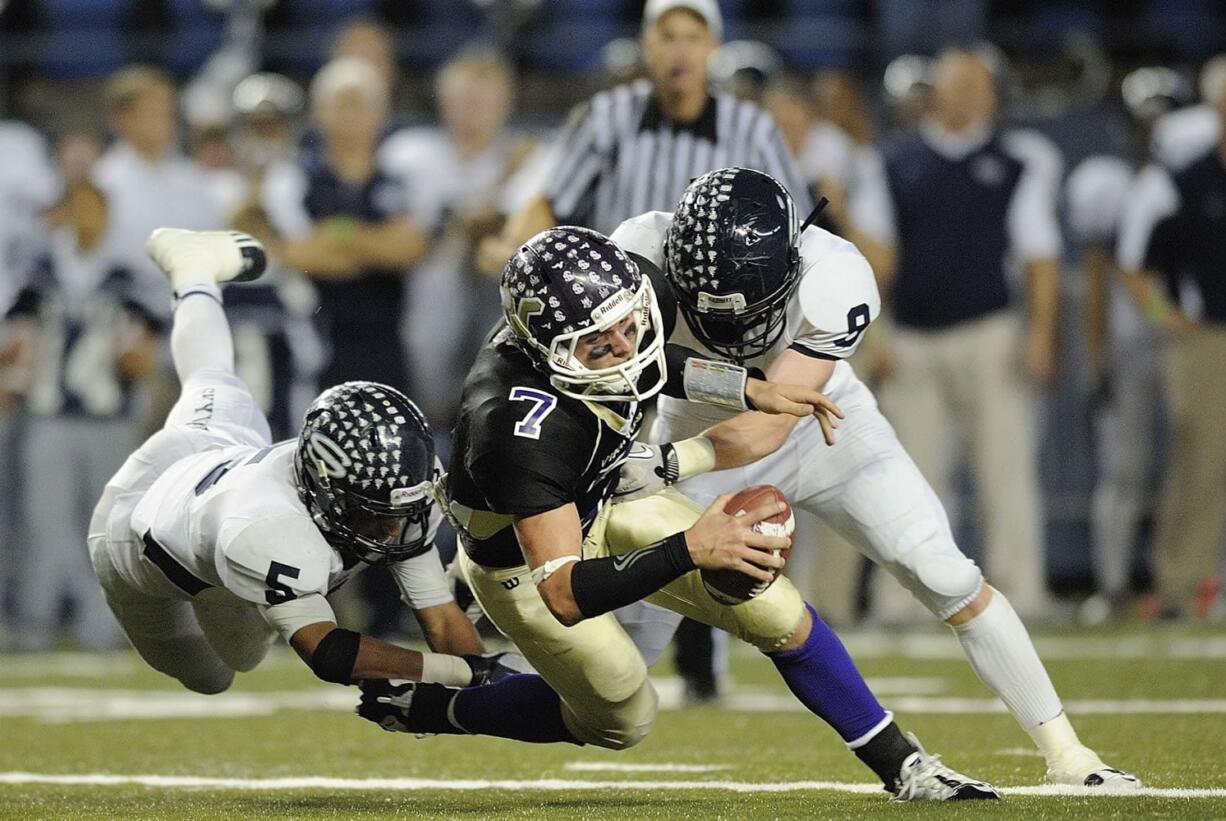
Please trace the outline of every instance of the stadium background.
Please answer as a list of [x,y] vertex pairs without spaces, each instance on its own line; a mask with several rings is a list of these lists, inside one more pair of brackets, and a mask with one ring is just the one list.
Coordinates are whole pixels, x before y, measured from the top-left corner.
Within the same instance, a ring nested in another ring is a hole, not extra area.
[[[226,84],[253,71],[280,71],[306,87],[339,29],[356,18],[369,18],[391,27],[399,72],[394,108],[397,124],[435,125],[434,70],[463,48],[477,42],[500,48],[520,73],[511,129],[547,139],[563,123],[570,107],[624,74],[641,19],[639,0],[298,0],[0,0],[0,117],[30,124],[51,140],[78,131],[102,134],[106,128],[101,93],[108,75],[133,61],[161,66],[185,86],[200,82],[201,94],[185,98],[183,139],[195,125],[225,118]],[[902,54],[932,55],[947,45],[993,43],[1006,122],[1034,127],[1052,140],[1063,154],[1065,174],[1093,153],[1127,156],[1129,124],[1119,91],[1119,79],[1138,66],[1165,65],[1180,71],[1194,89],[1198,68],[1208,58],[1226,50],[1226,8],[1211,0],[1134,0],[1089,2],[1014,0],[723,0],[727,41],[756,41],[769,50],[729,50],[722,74],[753,84],[775,69],[807,81],[816,71],[846,70],[859,80],[878,135],[888,135],[894,127],[892,100],[881,82],[886,69]],[[1039,396],[1042,414],[1040,460],[1047,520],[1046,560],[1048,584],[1066,606],[1092,591],[1095,575],[1089,546],[1089,502],[1096,475],[1092,429],[1094,398],[1082,332],[1083,286],[1072,242],[1066,241],[1062,286],[1060,368],[1056,385]],[[6,518],[0,537],[4,611],[11,615],[20,553],[20,513],[15,502],[20,420],[9,419],[4,461]],[[1221,697],[1219,661],[1189,675],[1185,694]],[[13,655],[0,657],[18,685],[40,679],[44,669]],[[886,676],[911,654],[896,647],[869,668]],[[1162,654],[1160,635],[1129,639],[1141,659]],[[1134,588],[1143,591],[1149,580],[1143,537],[1132,570]],[[973,556],[979,547],[973,515],[958,523],[961,543]],[[218,59],[241,25],[249,51],[228,53],[229,65]],[[1221,770],[1203,766],[1187,783],[1221,782]],[[1069,680],[1107,670],[1094,651],[1084,657],[1095,672],[1062,673]],[[51,765],[73,742],[66,734],[63,745],[33,757]],[[257,687],[273,688],[290,674],[276,669]],[[1140,659],[1134,671],[1138,681],[1156,672]],[[1197,631],[1187,641],[1219,642],[1215,633]],[[973,510],[971,482],[964,481],[965,510]],[[1052,612],[1058,622],[1073,612],[1065,606]],[[1132,733],[1152,731],[1125,720]],[[7,300],[12,282],[0,289]]]
[[[165,67],[183,84],[194,81],[205,88],[182,105],[189,124],[228,120],[225,86],[245,69],[283,72],[305,86],[324,61],[337,30],[354,19],[367,18],[389,25],[400,72],[394,106],[396,124],[429,126],[437,122],[433,99],[433,72],[466,44],[489,44],[504,50],[521,74],[511,127],[547,137],[562,124],[570,107],[632,70],[642,4],[636,0],[255,0],[8,0],[0,14],[0,113],[31,124],[52,138],[79,131],[105,133],[100,91],[108,74],[134,61]],[[860,80],[879,139],[891,135],[891,107],[881,77],[893,59],[904,54],[932,55],[947,45],[991,43],[998,50],[1005,122],[1035,127],[1061,150],[1065,175],[1091,154],[1127,155],[1128,120],[1119,95],[1119,79],[1141,65],[1167,65],[1182,71],[1193,86],[1199,63],[1226,47],[1226,10],[1210,0],[1132,0],[1128,2],[1027,2],[1023,0],[763,0],[720,3],[726,19],[725,42],[750,41],[770,47],[764,53],[734,42],[715,73],[761,80],[763,72],[787,72],[802,78],[825,69],[843,70]],[[1086,517],[1095,476],[1090,424],[1092,412],[1082,333],[1082,281],[1075,264],[1076,243],[1066,241],[1061,333],[1061,365],[1057,384],[1042,396],[1041,468],[1048,519],[1048,582],[1057,593],[1082,594],[1094,585]],[[252,27],[232,53],[218,59],[229,27]],[[977,554],[974,517],[963,517],[959,535],[968,554]],[[1134,585],[1147,584],[1147,563],[1139,559],[1133,567]],[[215,89],[201,71],[216,74]]]

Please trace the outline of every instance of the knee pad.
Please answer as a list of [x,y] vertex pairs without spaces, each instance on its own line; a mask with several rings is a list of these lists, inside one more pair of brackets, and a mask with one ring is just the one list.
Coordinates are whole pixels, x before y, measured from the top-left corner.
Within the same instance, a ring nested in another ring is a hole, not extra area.
[[644,739],[651,729],[658,711],[658,696],[650,682],[645,679],[643,683],[629,698],[613,704],[593,705],[573,705],[563,702],[563,719],[572,733],[583,742],[608,749],[619,750],[634,746]]
[[977,594],[983,582],[982,572],[976,564],[966,556],[943,534],[935,529],[916,541],[914,548],[896,560],[888,563],[887,568],[913,595],[942,621],[965,607]]
[[182,675],[176,678],[189,690],[206,695],[214,695],[228,690],[234,681],[235,671],[228,669],[224,670],[218,669],[202,673]]
[[764,653],[777,651],[793,634],[804,617],[806,603],[789,579],[782,576],[764,592],[749,601],[728,608],[735,618],[734,634]]

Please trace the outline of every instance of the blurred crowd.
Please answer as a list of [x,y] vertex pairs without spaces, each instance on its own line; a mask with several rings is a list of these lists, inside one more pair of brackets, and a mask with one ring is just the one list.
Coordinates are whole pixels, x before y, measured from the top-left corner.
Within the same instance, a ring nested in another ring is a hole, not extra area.
[[[1018,125],[1041,104],[1010,91],[1017,79],[1004,53],[980,41],[941,51],[951,36],[881,65],[799,72],[785,54],[760,41],[714,42],[702,69],[708,80],[766,108],[813,193],[830,201],[821,224],[855,242],[875,268],[889,314],[871,328],[853,365],[874,388],[898,434],[987,570],[1025,618],[1060,618],[1049,573],[1055,551],[1081,551],[1091,569],[1076,590],[1082,620],[1222,618],[1221,571],[1226,488],[1226,281],[1220,274],[1226,243],[1226,58],[1115,67],[1102,107],[1070,127],[1100,129],[1099,152],[1067,162],[1050,130]],[[518,65],[492,41],[462,45],[431,74],[432,119],[405,122],[396,104],[404,78],[393,17],[351,19],[330,32],[322,67],[299,82],[263,67],[251,29],[229,25],[211,59],[186,82],[154,64],[128,64],[108,74],[92,110],[62,120],[93,125],[46,132],[16,118],[0,122],[0,646],[32,650],[62,645],[108,649],[120,641],[85,554],[85,527],[101,487],[134,446],[159,424],[176,392],[166,350],[171,289],[144,253],[144,239],[155,227],[236,228],[261,238],[275,263],[268,277],[224,291],[241,375],[264,406],[278,439],[295,435],[301,411],[322,386],[360,377],[402,386],[428,414],[444,458],[467,364],[500,314],[497,280],[523,213],[546,187],[565,110],[539,124],[517,119]],[[806,521],[789,573],[834,622],[910,623],[917,607],[897,585],[880,584],[830,530]],[[1094,489],[1073,511],[1052,502],[1073,428],[1087,432]],[[365,588],[347,604],[374,632],[396,633],[404,613],[390,581],[364,573]],[[603,52],[607,84],[658,77],[631,39]]]

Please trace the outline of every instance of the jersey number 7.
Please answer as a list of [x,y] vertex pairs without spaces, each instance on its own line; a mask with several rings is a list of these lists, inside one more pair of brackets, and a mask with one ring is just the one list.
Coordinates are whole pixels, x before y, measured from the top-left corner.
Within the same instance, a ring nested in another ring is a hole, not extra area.
[[534,404],[522,420],[516,423],[514,427],[514,435],[532,439],[540,439],[540,427],[544,420],[554,409],[557,403],[557,397],[547,392],[528,387],[516,386],[510,390],[509,399],[513,401],[528,401]]

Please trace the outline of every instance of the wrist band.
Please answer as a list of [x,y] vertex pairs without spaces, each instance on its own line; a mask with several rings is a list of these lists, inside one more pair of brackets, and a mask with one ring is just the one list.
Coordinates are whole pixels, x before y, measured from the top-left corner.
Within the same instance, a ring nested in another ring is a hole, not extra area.
[[531,571],[531,577],[534,585],[539,586],[551,576],[559,569],[569,563],[580,561],[580,556],[576,555],[568,555],[549,560],[542,565],[536,568]]
[[728,407],[737,410],[748,410],[745,398],[745,386],[747,378],[747,370],[743,367],[727,363],[690,357],[686,360],[683,375],[683,384],[686,397],[689,400]]

